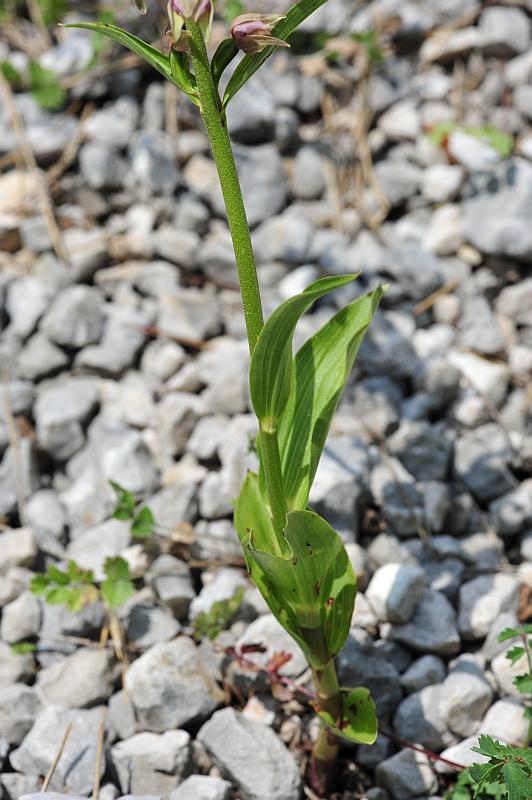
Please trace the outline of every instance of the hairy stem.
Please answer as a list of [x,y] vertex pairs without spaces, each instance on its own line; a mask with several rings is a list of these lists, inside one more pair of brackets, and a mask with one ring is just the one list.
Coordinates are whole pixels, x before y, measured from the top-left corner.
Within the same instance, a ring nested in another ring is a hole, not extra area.
[[229,137],[225,117],[221,110],[221,105],[218,93],[213,80],[203,35],[198,24],[190,20],[186,24],[191,36],[191,53],[201,105],[201,111],[218,173],[226,208],[228,222],[233,244],[240,286],[249,347],[252,353],[263,325],[263,316],[260,292],[250,233],[234,156]]
[[[319,733],[313,748],[313,773],[316,789],[322,793],[326,791],[333,775],[339,747],[339,740],[326,725],[323,721],[320,721]],[[312,669],[313,680],[316,688],[318,706],[331,714],[334,720],[340,720],[342,716],[341,695],[334,661],[332,660],[321,670]]]

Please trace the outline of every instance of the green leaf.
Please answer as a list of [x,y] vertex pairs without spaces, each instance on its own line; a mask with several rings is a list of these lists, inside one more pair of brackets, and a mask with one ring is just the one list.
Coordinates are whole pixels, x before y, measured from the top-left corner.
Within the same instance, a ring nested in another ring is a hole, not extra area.
[[38,0],[39,5],[45,25],[50,25],[58,23],[64,16],[67,10],[67,5],[65,0]]
[[107,558],[104,567],[104,572],[107,577],[102,583],[100,587],[100,591],[104,600],[110,608],[116,608],[128,599],[134,592],[134,585],[130,577],[128,564],[126,560],[120,557]]
[[318,515],[310,511],[295,511],[288,514],[284,536],[291,552],[285,557],[272,554],[272,542],[275,537],[267,509],[261,495],[257,475],[249,472],[237,502],[235,512],[235,523],[252,580],[259,589],[275,617],[300,646],[312,667],[321,668],[340,651],[347,637],[351,622],[356,591],[356,580],[340,536]]
[[11,645],[11,650],[13,654],[18,655],[22,655],[36,651],[36,644],[29,642],[20,642]]
[[526,709],[525,707],[523,714],[524,718],[530,721],[532,721],[532,707],[527,707]]
[[357,299],[339,312],[302,346],[294,359],[292,377],[292,390],[280,420],[278,433],[285,491],[289,509],[305,509],[310,491],[334,413],[343,390],[352,370],[355,359],[365,334],[385,289],[380,287],[374,291]]
[[378,33],[372,29],[366,31],[353,34],[353,39],[365,47],[369,62],[374,65],[381,64],[384,60],[384,55],[379,43]]
[[505,746],[498,741],[487,735],[481,734],[478,741],[478,745],[472,748],[472,750],[489,758],[502,758],[505,754]]
[[[226,88],[223,99],[223,108],[225,108],[241,87],[245,84],[276,49],[273,45],[256,54],[244,56],[231,77]],[[302,24],[304,20],[325,3],[326,0],[301,0],[288,10],[285,17],[272,28],[271,35],[285,41],[293,31]]]
[[509,800],[530,800],[532,797],[532,781],[525,771],[523,767],[515,761],[509,761],[503,765],[502,770],[508,793]]
[[238,16],[245,12],[245,7],[241,0],[229,0],[223,5],[222,14],[225,21],[228,25]]
[[352,742],[364,744],[373,744],[376,740],[378,733],[378,726],[375,705],[370,696],[368,689],[364,688],[341,689],[342,709],[342,720],[335,720],[329,712],[319,708],[316,704],[312,704],[316,712],[336,735]]
[[30,583],[30,591],[36,595],[41,595],[45,594],[49,586],[50,582],[47,576],[43,574],[36,574],[32,579]]
[[169,57],[134,35],[115,25],[103,22],[82,22],[67,25],[64,27],[86,29],[95,33],[101,34],[124,46],[136,54],[162,74],[166,79],[175,83],[171,70]]
[[222,75],[227,67],[239,52],[238,48],[231,37],[222,41],[219,45],[211,61],[211,70],[215,86],[218,87]]
[[512,639],[520,636],[520,631],[512,628],[506,628],[499,634],[498,639],[499,642],[504,642],[510,639]]
[[261,332],[251,358],[249,379],[251,400],[257,417],[264,428],[270,432],[276,430],[279,419],[288,400],[292,382],[292,340],[297,322],[304,312],[317,300],[335,289],[343,286],[355,279],[355,275],[321,278],[310,285],[304,292],[289,299],[275,309],[267,320]]
[[514,684],[519,692],[523,694],[528,694],[532,693],[532,674],[526,674],[518,676],[514,679]]
[[132,535],[136,538],[149,538],[152,534],[155,521],[151,508],[143,507],[134,518],[131,528]]
[[518,661],[525,655],[525,647],[515,646],[509,650],[506,654],[506,658],[511,662],[512,666]]
[[64,586],[60,587],[50,588],[46,595],[46,602],[51,605],[60,605],[64,604],[69,606],[72,601],[72,598],[81,598],[81,590],[79,587],[75,588],[68,586]]
[[49,565],[47,571],[47,577],[50,583],[55,583],[60,586],[64,586],[68,585],[71,581],[72,575],[59,569],[53,565]]
[[190,69],[189,56],[185,53],[177,52],[171,49],[169,57],[170,67],[173,81],[189,98],[194,103],[199,106],[200,102],[196,86],[196,81]]
[[0,62],[0,70],[5,79],[11,84],[16,84],[22,82],[22,77],[20,73],[7,61]]
[[65,101],[66,93],[59,83],[55,73],[51,70],[45,68],[36,62],[32,61],[29,65],[30,92],[43,109],[54,110],[60,107]]
[[109,480],[110,485],[117,495],[117,505],[113,513],[113,517],[120,520],[129,520],[134,517],[135,507],[136,504],[134,495],[119,484],[113,480]]
[[226,629],[240,607],[244,596],[245,588],[242,586],[234,593],[232,597],[214,602],[209,611],[200,613],[194,620],[194,638],[198,640],[205,638],[212,640],[221,632]]

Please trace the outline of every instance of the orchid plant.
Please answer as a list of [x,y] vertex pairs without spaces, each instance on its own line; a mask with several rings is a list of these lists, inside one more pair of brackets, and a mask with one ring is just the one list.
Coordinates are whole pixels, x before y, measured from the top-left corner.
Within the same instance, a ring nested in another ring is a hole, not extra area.
[[[168,0],[167,52],[161,51],[119,27],[103,23],[81,23],[77,26],[101,33],[132,50],[183,91],[200,110],[218,172],[232,238],[250,353],[250,396],[259,424],[257,447],[260,465],[259,474],[249,472],[236,502],[235,522],[248,570],[276,618],[300,646],[310,666],[315,686],[315,709],[322,721],[313,750],[313,785],[324,791],[334,768],[340,740],[372,744],[378,736],[374,705],[365,687],[340,688],[333,660],[343,646],[350,630],[356,591],[356,579],[340,536],[325,521],[308,507],[309,494],[333,416],[364,335],[381,298],[383,287],[359,297],[337,313],[293,355],[293,336],[300,317],[315,301],[356,279],[356,274],[321,278],[277,308],[264,323],[259,285],[248,223],[226,120],[226,109],[237,93],[278,47],[288,47],[287,37],[326,0],[300,0],[283,15],[244,14],[233,20],[229,34],[209,60],[207,48],[213,19],[213,0]],[[241,50],[243,54],[221,94],[220,77]],[[134,0],[139,11],[145,14],[144,0]]]

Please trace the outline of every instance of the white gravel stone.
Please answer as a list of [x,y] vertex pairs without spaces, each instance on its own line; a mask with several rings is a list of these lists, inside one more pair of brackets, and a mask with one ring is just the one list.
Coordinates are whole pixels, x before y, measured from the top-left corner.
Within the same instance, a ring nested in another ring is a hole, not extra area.
[[456,625],[456,616],[453,608],[444,595],[437,591],[426,589],[423,594],[409,623],[392,626],[389,633],[390,638],[417,652],[441,655],[447,655],[457,653],[460,645],[460,639]]
[[237,784],[246,800],[299,800],[301,781],[298,767],[292,754],[287,749],[274,731],[260,723],[249,720],[239,714],[232,708],[226,708],[217,712],[213,716],[199,731],[198,738],[221,773]]
[[189,765],[191,753],[190,736],[185,730],[173,730],[160,734],[142,732],[114,745],[111,752],[113,762],[116,768],[122,792],[137,795],[149,794],[166,795],[176,788]]
[[489,632],[491,624],[499,614],[505,611],[511,611],[517,608],[519,592],[519,584],[512,575],[496,574],[492,576],[479,576],[464,584],[460,590],[458,626],[461,634],[466,640],[475,640],[484,638]]
[[163,732],[208,716],[223,699],[223,695],[210,676],[198,650],[192,641],[185,637],[180,637],[172,641],[158,644],[151,648],[131,665],[126,675],[125,686],[135,710],[140,727],[155,732]]
[[425,171],[423,175],[421,190],[424,197],[427,201],[435,203],[446,203],[454,199],[462,184],[464,177],[464,171],[460,166],[448,164],[431,164]]
[[179,787],[170,794],[169,800],[228,800],[231,789],[231,783],[221,778],[208,775],[192,775],[185,780]]
[[449,674],[442,684],[440,706],[443,716],[452,732],[463,737],[473,734],[478,728],[480,721],[492,701],[493,692],[481,669],[472,657],[465,655],[458,658]]
[[426,580],[424,570],[413,565],[399,564],[388,564],[379,568],[373,576],[365,593],[366,598],[380,621],[396,623],[404,623],[409,622],[422,595],[426,585]]
[[19,595],[16,599],[4,606],[1,619],[0,628],[0,638],[6,642],[12,644],[35,636],[39,631],[41,620],[41,607],[37,598],[29,591],[25,591]]

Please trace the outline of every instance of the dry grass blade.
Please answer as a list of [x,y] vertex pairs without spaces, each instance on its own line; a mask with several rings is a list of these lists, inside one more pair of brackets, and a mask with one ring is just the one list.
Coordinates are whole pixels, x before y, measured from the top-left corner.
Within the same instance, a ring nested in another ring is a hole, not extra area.
[[458,285],[458,281],[454,280],[446,283],[442,286],[430,294],[414,306],[413,312],[416,317],[428,310],[442,297],[453,291]]
[[42,790],[44,792],[46,792],[54,773],[57,766],[60,760],[65,747],[72,728],[72,723],[69,723],[66,729],[56,755],[48,771],[43,783]]
[[101,763],[103,751],[105,735],[106,711],[105,708],[102,712],[101,720],[99,724],[96,756],[95,763],[94,783],[93,785],[92,800],[98,800],[101,776]]
[[57,257],[65,263],[69,264],[69,258],[62,241],[60,232],[56,222],[52,203],[49,195],[47,181],[37,164],[34,154],[27,140],[24,124],[13,97],[11,86],[0,72],[0,90],[4,100],[11,126],[19,143],[19,147],[25,166],[29,173],[34,175],[38,186],[38,199],[45,222],[48,229],[53,248]]

